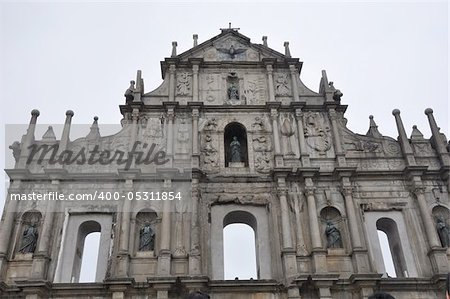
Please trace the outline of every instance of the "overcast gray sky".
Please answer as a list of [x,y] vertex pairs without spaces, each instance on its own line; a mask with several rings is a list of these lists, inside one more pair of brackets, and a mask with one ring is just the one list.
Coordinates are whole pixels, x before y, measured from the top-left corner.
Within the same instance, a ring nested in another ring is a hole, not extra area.
[[[317,92],[322,70],[327,70],[329,80],[344,93],[341,103],[349,105],[346,115],[350,130],[364,134],[368,128],[368,115],[373,114],[382,134],[397,137],[392,110],[399,107],[408,135],[414,123],[429,138],[430,132],[424,108],[431,107],[442,131],[449,137],[448,62],[448,1],[405,2],[329,1],[306,2],[302,1],[272,2],[264,1],[237,2],[149,1],[122,2],[11,1],[0,1],[0,94],[2,103],[0,141],[4,141],[4,124],[28,123],[31,109],[38,108],[41,112],[38,122],[42,124],[59,124],[64,122],[66,109],[72,109],[75,113],[73,124],[91,124],[93,115],[99,116],[99,124],[118,124],[121,118],[118,106],[124,102],[123,93],[140,68],[143,72],[146,92],[156,88],[161,82],[160,61],[171,55],[171,41],[178,41],[178,54],[192,47],[192,34],[196,33],[202,42],[220,33],[219,28],[228,26],[229,21],[255,43],[261,43],[261,37],[267,34],[269,46],[283,53],[283,41],[289,41],[291,54],[304,62],[301,79],[309,87]],[[0,158],[4,169],[4,153]],[[5,145],[1,144],[0,149],[4,151]]]

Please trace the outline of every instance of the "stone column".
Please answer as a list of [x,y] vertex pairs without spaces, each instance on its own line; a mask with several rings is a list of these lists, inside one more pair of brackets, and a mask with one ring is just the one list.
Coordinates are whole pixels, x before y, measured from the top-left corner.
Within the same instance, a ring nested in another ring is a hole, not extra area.
[[190,244],[189,261],[189,275],[201,275],[201,267],[200,244],[200,227],[198,219],[199,193],[199,179],[194,177],[192,180],[192,184],[191,199],[192,203],[191,224],[190,230],[191,232]]
[[171,102],[175,101],[175,76],[176,66],[172,64],[169,67],[169,89],[168,94],[169,98],[169,102]]
[[435,225],[432,218],[426,203],[425,194],[425,187],[415,187],[413,191],[417,199],[421,216],[423,221],[427,237],[431,248],[437,247],[441,247],[440,241],[439,241]]
[[303,112],[299,109],[295,109],[295,115],[297,131],[298,136],[300,153],[300,157],[302,162],[302,167],[306,167],[310,166],[310,161],[308,151],[307,153],[306,143],[304,135],[303,118]]
[[290,66],[289,64],[290,74],[291,74],[292,86],[294,101],[296,102],[300,102],[299,95],[297,80],[297,70],[295,66],[296,65],[291,64]]
[[10,195],[16,193],[21,193],[21,180],[15,179],[11,184],[8,192],[8,196],[5,201],[5,205],[1,224],[0,229],[0,280],[4,280],[6,274],[7,264],[7,259],[11,236],[14,228],[14,219],[16,214],[17,206],[17,201],[13,200],[10,200]]
[[[443,166],[450,166],[450,155],[446,149],[446,145],[445,144],[433,115],[433,110],[429,108],[428,107],[425,111],[426,116],[427,115],[435,145]],[[450,188],[450,183],[449,186]]]
[[305,177],[305,194],[307,198],[309,220],[310,236],[312,244],[312,253],[314,265],[314,272],[319,274],[326,273],[327,269],[326,260],[326,253],[323,247],[321,236],[321,234],[317,212],[316,202],[314,193],[315,191],[314,185],[311,177]]
[[[161,230],[160,247],[158,259],[158,275],[165,276],[170,275],[171,249],[170,245],[171,233],[171,205],[170,201],[164,201],[163,206],[161,226]],[[163,191],[171,191],[172,187],[172,182],[170,178],[165,178]]]
[[31,111],[31,116],[32,114],[30,121],[27,131],[26,135],[22,138],[21,145],[21,150],[17,168],[22,169],[26,168],[28,164],[26,164],[30,151],[29,146],[33,143],[35,139],[34,135],[38,116],[40,115],[40,112],[35,109]]
[[[116,276],[120,278],[128,278],[129,255],[130,231],[132,201],[126,199],[123,201],[122,208],[120,215],[119,245],[117,257],[118,261],[117,265]],[[136,141],[139,113],[139,109],[133,107],[132,116],[132,124],[129,148],[130,153],[133,149]],[[134,186],[133,179],[135,174],[124,170],[126,171],[119,171],[119,175],[124,179],[124,183],[122,191],[124,193],[134,191]],[[132,157],[131,168],[135,165],[134,157]]]
[[398,109],[394,109],[392,112],[393,116],[394,115],[399,135],[399,142],[400,144],[408,166],[412,165],[416,165],[416,163],[412,148],[407,137],[402,121],[400,116],[400,112]]
[[199,111],[200,105],[198,106],[194,106],[192,105],[192,156],[192,167],[195,168],[199,168],[200,164],[199,139],[198,133]]
[[270,102],[275,102],[274,82],[273,79],[273,67],[271,64],[267,64],[266,67],[267,74],[268,80],[269,101]]
[[278,115],[277,107],[278,107],[280,105],[276,105],[278,106],[276,107],[270,107],[270,116],[272,121],[273,139],[274,144],[275,160],[275,165],[276,167],[280,167],[284,165],[283,157],[281,152],[281,148],[279,132]]
[[[356,216],[356,212],[352,195],[353,189],[349,184],[343,183],[342,192],[344,196],[346,211],[349,223],[349,227],[352,245],[352,249],[358,249],[362,248],[362,244],[359,229],[360,227]],[[345,178],[345,181],[347,182],[348,178]]]
[[168,166],[172,166],[173,156],[173,146],[174,142],[173,133],[174,120],[175,116],[174,106],[167,106],[167,116],[168,120],[167,133],[167,143],[166,154],[167,156],[170,160]]
[[328,112],[330,117],[333,134],[333,139],[335,147],[335,152],[337,159],[337,161],[339,166],[344,166],[346,165],[345,154],[343,151],[341,140],[340,133],[337,120],[338,116],[334,108],[329,108]]
[[281,217],[283,249],[293,249],[292,242],[292,238],[290,224],[290,220],[289,211],[286,194],[287,190],[286,182],[284,177],[280,177],[278,180],[278,195],[280,202]]
[[198,80],[199,66],[198,64],[194,64],[192,67],[193,75],[193,101],[195,102],[199,101],[199,85]]

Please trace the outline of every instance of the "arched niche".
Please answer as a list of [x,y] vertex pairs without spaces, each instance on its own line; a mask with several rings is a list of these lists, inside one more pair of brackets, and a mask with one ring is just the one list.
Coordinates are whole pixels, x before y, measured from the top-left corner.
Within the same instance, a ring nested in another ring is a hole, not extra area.
[[35,210],[30,210],[25,212],[21,215],[18,230],[18,235],[16,239],[16,246],[15,251],[16,255],[32,255],[36,250],[38,244],[39,238],[41,231],[41,227],[42,215],[39,211]]
[[448,208],[444,206],[440,205],[436,205],[438,206],[433,207],[432,212],[434,220],[435,226],[438,236],[439,239],[441,243],[442,247],[450,247],[450,212]]
[[135,229],[134,247],[137,255],[150,255],[154,256],[157,248],[158,248],[157,244],[159,243],[159,223],[157,213],[149,209],[145,209],[140,211],[136,214]]
[[325,246],[329,249],[345,249],[345,236],[347,235],[344,223],[340,212],[336,207],[328,206],[323,208],[320,212],[320,216],[322,227],[322,236]]
[[[245,126],[240,123],[236,122],[232,122],[227,125],[224,129],[224,139],[225,161],[225,167],[239,166],[239,163],[243,163],[244,167],[248,167],[248,151],[247,132]],[[234,157],[232,148],[235,148],[236,140],[240,147],[240,157],[239,162],[232,158]]]

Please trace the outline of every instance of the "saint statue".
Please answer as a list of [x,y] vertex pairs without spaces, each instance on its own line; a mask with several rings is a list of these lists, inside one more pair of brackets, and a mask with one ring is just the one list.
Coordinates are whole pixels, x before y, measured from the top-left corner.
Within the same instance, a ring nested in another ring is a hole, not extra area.
[[437,219],[437,223],[436,224],[439,237],[443,247],[449,247],[450,245],[450,230],[448,226],[444,221],[442,217],[438,217]]
[[133,94],[135,90],[135,81],[133,80],[131,81],[130,82],[130,87],[126,90],[124,95],[126,99],[126,104],[133,102],[134,98],[134,96]]
[[233,140],[230,144],[231,159],[229,160],[232,162],[241,162],[241,146],[236,136],[235,137],[234,135]]
[[231,100],[239,100],[239,93],[238,89],[235,84],[236,83],[232,83],[230,87],[228,89],[228,98]]
[[341,248],[343,247],[342,240],[340,232],[332,222],[328,220],[325,232],[327,239],[327,248]]
[[147,223],[140,229],[139,250],[140,251],[150,251],[154,250],[155,240],[155,233],[153,229],[150,224],[151,223]]
[[24,231],[23,233],[20,247],[19,252],[24,254],[29,253],[34,253],[37,243],[38,235],[38,231],[35,223],[31,223]]

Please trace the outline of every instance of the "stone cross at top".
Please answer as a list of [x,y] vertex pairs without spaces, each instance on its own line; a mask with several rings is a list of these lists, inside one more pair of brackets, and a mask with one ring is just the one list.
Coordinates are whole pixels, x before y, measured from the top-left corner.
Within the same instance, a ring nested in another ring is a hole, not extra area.
[[231,30],[236,31],[240,30],[240,28],[232,28],[231,26],[231,22],[229,22],[229,27],[227,28],[223,28],[219,29],[223,32],[223,31],[227,31]]

